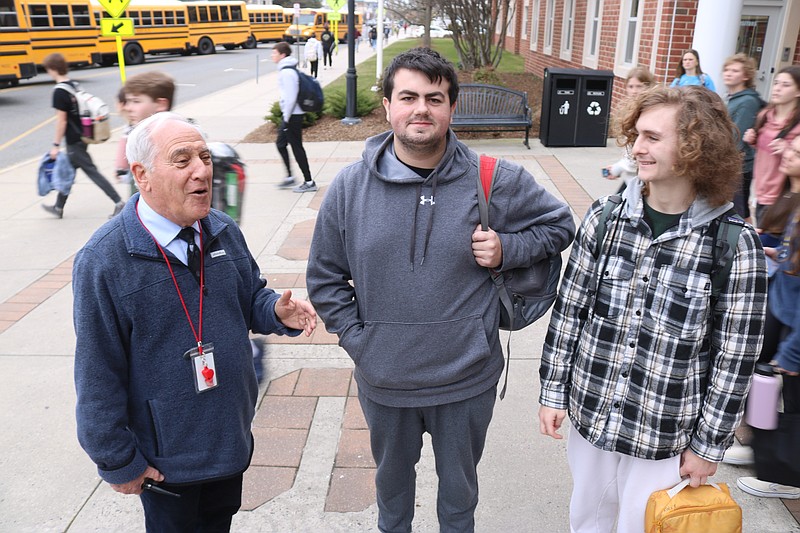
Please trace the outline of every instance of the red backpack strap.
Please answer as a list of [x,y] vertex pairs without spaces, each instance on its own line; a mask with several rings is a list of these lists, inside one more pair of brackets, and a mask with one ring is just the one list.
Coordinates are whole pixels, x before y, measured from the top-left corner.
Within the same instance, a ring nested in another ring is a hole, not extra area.
[[[481,225],[484,232],[489,228],[488,211],[495,171],[497,159],[482,155],[481,154],[478,165],[479,173],[477,179],[478,195],[478,206]],[[482,190],[483,194],[479,194]]]

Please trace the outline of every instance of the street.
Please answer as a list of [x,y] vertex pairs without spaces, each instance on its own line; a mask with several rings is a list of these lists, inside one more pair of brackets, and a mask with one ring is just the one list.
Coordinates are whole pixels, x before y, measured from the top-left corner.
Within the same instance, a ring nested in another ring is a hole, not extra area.
[[[254,50],[238,49],[229,52],[218,46],[216,54],[201,56],[161,55],[148,57],[144,64],[125,68],[127,78],[143,71],[159,69],[169,74],[177,81],[175,103],[184,104],[201,97],[272,72],[276,68],[271,59],[272,44],[261,44]],[[51,94],[54,83],[46,73],[41,73],[35,77],[21,82],[19,86],[0,90],[0,109],[2,116],[0,123],[0,168],[5,168],[40,156],[48,151],[53,139],[54,111],[51,105]],[[70,72],[70,78],[79,81],[84,89],[105,101],[112,114],[112,130],[125,125],[116,110],[116,96],[121,84],[119,66],[76,69]],[[265,115],[272,102],[263,101]]]

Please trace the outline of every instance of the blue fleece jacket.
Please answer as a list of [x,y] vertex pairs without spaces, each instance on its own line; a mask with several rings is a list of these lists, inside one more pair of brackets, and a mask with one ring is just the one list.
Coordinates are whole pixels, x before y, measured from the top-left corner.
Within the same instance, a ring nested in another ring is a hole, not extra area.
[[[395,407],[414,407],[446,404],[474,397],[496,384],[504,367],[499,331],[499,298],[487,270],[477,264],[471,251],[471,237],[480,221],[477,199],[477,156],[449,130],[446,151],[434,171],[425,179],[397,159],[392,151],[393,134],[387,133],[368,139],[362,160],[343,169],[329,188],[318,215],[311,247],[306,279],[310,298],[329,331],[338,334],[340,344],[354,360],[358,391],[379,404]],[[489,226],[499,234],[503,252],[502,270],[524,267],[566,249],[574,236],[575,226],[568,206],[551,195],[520,165],[500,160],[489,212]]]
[[742,137],[747,130],[754,127],[756,117],[763,106],[762,101],[757,91],[751,88],[746,89],[730,95],[728,101],[728,110],[731,118],[739,130],[738,137],[738,143],[739,149],[743,154],[743,172],[748,172],[752,171],[755,152],[753,147],[743,141]]
[[[214,209],[202,220],[206,291],[204,298],[202,341],[213,344],[219,386],[197,394],[191,363],[183,354],[197,345],[165,260],[135,214],[138,193],[129,201],[121,214],[102,226],[76,256],[73,273],[74,321],[77,339],[75,366],[78,438],[82,446],[97,465],[100,476],[110,484],[126,483],[140,476],[148,464],[158,469],[169,483],[189,483],[224,478],[241,473],[248,467],[252,451],[251,423],[258,391],[247,330],[259,333],[299,334],[299,330],[287,330],[276,318],[273,306],[280,296],[266,287],[242,234],[230,217]],[[197,327],[200,288],[188,268],[167,252],[190,316]]]

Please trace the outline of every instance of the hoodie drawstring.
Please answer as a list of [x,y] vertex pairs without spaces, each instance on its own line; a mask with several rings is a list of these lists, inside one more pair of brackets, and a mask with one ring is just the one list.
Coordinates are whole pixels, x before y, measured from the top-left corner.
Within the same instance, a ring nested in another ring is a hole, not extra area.
[[[421,261],[420,266],[424,264],[430,237],[432,231],[433,213],[435,206],[435,200],[438,174],[434,173],[432,179],[432,184],[430,201],[431,207],[429,214],[425,236]],[[410,261],[413,272],[416,247],[416,235],[418,207],[426,201],[422,196],[422,184],[417,184],[415,207],[412,228],[410,252]]]

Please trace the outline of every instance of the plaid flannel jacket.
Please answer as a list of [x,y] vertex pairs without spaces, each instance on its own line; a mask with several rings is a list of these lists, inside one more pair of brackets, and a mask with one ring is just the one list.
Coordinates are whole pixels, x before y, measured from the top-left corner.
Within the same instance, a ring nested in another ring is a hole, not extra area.
[[654,240],[644,217],[639,182],[626,195],[626,202],[616,208],[609,221],[599,262],[597,297],[593,297],[591,283],[595,267],[596,229],[606,198],[594,202],[577,233],[552,315],[542,356],[540,404],[569,411],[571,422],[581,435],[600,449],[646,459],[661,459],[676,456],[689,446],[698,456],[710,461],[720,461],[740,421],[755,363],[762,344],[767,285],[764,254],[756,233],[748,224],[741,233],[728,282],[714,309],[710,309],[712,248],[716,231],[710,229],[712,218],[726,209],[712,209],[701,199],[696,200],[676,225]]

